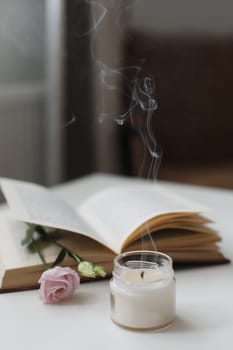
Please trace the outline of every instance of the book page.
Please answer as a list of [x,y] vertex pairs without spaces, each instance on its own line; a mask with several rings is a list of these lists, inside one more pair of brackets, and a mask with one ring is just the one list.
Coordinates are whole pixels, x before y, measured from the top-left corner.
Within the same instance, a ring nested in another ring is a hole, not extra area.
[[72,207],[58,196],[42,186],[35,184],[21,181],[1,178],[0,181],[2,191],[6,199],[12,215],[14,218],[24,222],[31,223],[54,228],[62,229],[74,232],[80,233],[94,239],[99,240],[96,236],[94,232],[90,227],[75,211]]
[[110,248],[116,252],[120,252],[124,242],[141,224],[145,223],[150,219],[157,216],[170,213],[192,212],[200,212],[207,209],[198,203],[189,200],[169,191],[169,192],[161,185],[156,182],[137,181],[133,181],[121,186],[117,186],[103,190],[91,196],[87,200],[83,202],[79,208],[79,212],[82,217],[87,220],[91,226],[95,227],[95,230],[105,238],[105,242]]
[[[20,268],[26,266],[30,266],[42,264],[40,258],[36,253],[30,253],[26,246],[22,246],[21,242],[25,235],[26,229],[27,227],[25,223],[17,220],[12,219],[9,209],[5,206],[1,206],[0,211],[0,239],[1,243],[0,247],[1,267],[7,269],[16,268]],[[53,261],[56,256],[58,252],[57,247],[50,246],[44,249],[43,253],[45,257],[45,259],[49,262]]]

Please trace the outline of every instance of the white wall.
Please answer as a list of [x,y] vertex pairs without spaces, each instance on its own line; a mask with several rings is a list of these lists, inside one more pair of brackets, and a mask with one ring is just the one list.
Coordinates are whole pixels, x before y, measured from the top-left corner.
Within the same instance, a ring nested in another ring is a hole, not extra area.
[[233,2],[230,0],[137,0],[134,6],[131,7],[131,17],[128,25],[133,28],[150,32],[156,32],[161,34],[172,33],[194,33],[202,34],[204,33],[216,35],[233,35]]

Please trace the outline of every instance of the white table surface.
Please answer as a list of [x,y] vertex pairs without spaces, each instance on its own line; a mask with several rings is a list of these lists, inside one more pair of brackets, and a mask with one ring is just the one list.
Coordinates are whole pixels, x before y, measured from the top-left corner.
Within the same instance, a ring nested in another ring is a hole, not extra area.
[[[72,300],[57,305],[43,305],[38,296],[38,291],[30,291],[4,294],[0,294],[0,343],[2,349],[34,349],[109,349],[141,349],[177,349],[181,350],[196,349],[227,350],[233,349],[233,264],[215,266],[176,271],[177,285],[177,318],[173,325],[168,329],[161,332],[138,332],[126,330],[115,325],[110,318],[109,281],[94,282],[82,284]],[[167,183],[167,187],[209,206],[214,210],[207,215],[216,221],[215,227],[219,230],[223,238],[221,245],[224,254],[233,261],[233,191]],[[72,182],[59,188],[58,192],[68,200],[77,200],[77,194],[81,199],[80,188],[83,192],[92,191],[91,186],[81,186],[80,183]]]

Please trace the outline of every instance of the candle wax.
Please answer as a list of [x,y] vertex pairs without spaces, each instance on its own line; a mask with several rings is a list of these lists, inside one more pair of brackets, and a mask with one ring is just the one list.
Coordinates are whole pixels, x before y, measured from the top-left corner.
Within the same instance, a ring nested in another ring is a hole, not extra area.
[[162,272],[157,269],[150,269],[141,268],[137,269],[128,270],[122,273],[122,279],[123,279],[127,282],[142,282],[140,283],[148,282],[157,281],[162,278]]
[[138,329],[161,328],[170,324],[173,320],[175,316],[175,280],[173,274],[168,274],[161,269],[152,269],[141,268],[137,269],[130,269],[123,271],[119,279],[113,279],[110,284],[112,304],[112,317],[115,322],[123,326]]

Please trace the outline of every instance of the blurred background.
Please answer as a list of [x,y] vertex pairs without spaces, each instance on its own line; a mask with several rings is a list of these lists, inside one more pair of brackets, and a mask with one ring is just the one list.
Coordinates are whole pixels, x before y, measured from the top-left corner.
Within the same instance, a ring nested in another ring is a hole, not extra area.
[[[97,171],[136,176],[157,175],[160,179],[226,188],[233,188],[233,20],[232,3],[228,0],[177,0],[53,0],[0,0],[0,175],[39,183],[50,186]],[[151,164],[156,168],[151,174],[150,168]]]

